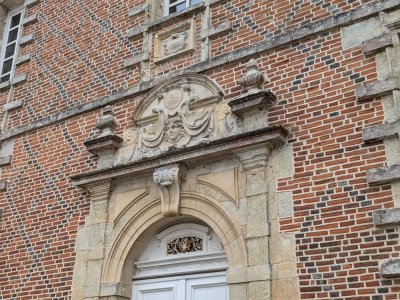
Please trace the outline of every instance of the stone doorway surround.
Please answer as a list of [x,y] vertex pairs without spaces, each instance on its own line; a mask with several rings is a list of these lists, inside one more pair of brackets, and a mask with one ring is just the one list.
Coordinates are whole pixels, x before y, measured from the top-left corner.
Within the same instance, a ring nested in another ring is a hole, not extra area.
[[269,126],[267,122],[268,108],[274,104],[275,97],[271,91],[261,89],[266,77],[258,71],[257,62],[253,60],[246,65],[247,73],[239,83],[247,90],[242,97],[225,102],[223,90],[210,79],[202,75],[192,74],[176,77],[155,87],[143,100],[133,116],[133,129],[126,130],[122,137],[115,134],[114,130],[118,125],[111,108],[107,107],[97,124],[101,134],[85,143],[87,149],[99,156],[98,170],[72,177],[75,184],[89,191],[91,199],[91,208],[84,227],[79,228],[76,249],[77,253],[73,283],[73,299],[132,299],[132,277],[137,259],[151,239],[161,230],[182,219],[205,224],[216,233],[223,246],[228,264],[227,277],[230,299],[284,299],[279,296],[273,297],[273,290],[279,289],[279,282],[284,282],[291,295],[288,299],[297,299],[297,281],[294,254],[295,250],[294,240],[285,243],[284,253],[291,253],[272,266],[271,249],[282,244],[279,234],[271,234],[271,221],[278,218],[276,210],[271,207],[270,199],[277,198],[269,188],[274,178],[268,178],[271,156],[276,160],[280,155],[286,158],[285,143],[289,131],[279,126]]

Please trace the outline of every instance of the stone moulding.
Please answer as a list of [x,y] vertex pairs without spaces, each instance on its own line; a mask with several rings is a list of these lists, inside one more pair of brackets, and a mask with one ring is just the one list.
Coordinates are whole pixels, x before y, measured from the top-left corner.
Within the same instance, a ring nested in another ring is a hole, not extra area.
[[288,131],[284,128],[280,126],[269,127],[224,138],[210,142],[206,147],[202,144],[192,146],[165,153],[152,157],[146,157],[138,161],[94,171],[73,176],[71,178],[77,186],[83,186],[87,184],[97,182],[109,178],[115,178],[130,175],[142,176],[143,173],[152,171],[161,165],[165,165],[177,163],[183,163],[189,166],[201,161],[208,161],[213,158],[235,156],[238,149],[242,150],[253,147],[257,145],[263,145],[268,148],[273,148],[284,144],[288,135]]

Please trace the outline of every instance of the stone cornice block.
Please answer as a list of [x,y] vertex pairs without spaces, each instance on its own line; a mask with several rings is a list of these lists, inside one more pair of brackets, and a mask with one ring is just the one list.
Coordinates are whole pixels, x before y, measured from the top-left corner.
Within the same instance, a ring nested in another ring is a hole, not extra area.
[[357,100],[359,101],[363,101],[373,99],[373,98],[390,94],[393,90],[397,90],[400,89],[400,78],[396,78],[392,77],[394,78],[389,78],[385,80],[377,81],[373,83],[368,84],[364,84],[357,86],[356,91]]
[[269,108],[273,106],[276,101],[276,97],[271,91],[267,90],[263,90],[256,93],[246,94],[231,101],[228,104],[231,108],[232,113],[237,114],[235,115],[241,116],[244,112],[255,109],[265,108]]
[[144,4],[144,5],[130,9],[128,13],[129,18],[130,17],[133,17],[139,14],[146,12],[149,8],[149,4]]
[[365,56],[366,57],[370,57],[385,49],[385,48],[393,45],[393,43],[391,35],[387,34],[367,41],[362,44],[362,50]]
[[148,29],[146,25],[145,27],[144,25],[142,26],[138,26],[129,30],[128,29],[127,38],[132,38],[136,36],[144,33]]
[[5,81],[1,83],[0,84],[0,91],[4,90],[10,87],[11,86],[10,81]]
[[0,180],[0,191],[6,191],[7,189],[7,181],[3,180]]
[[232,22],[230,21],[225,21],[214,27],[208,29],[202,30],[201,34],[201,38],[203,39],[210,38],[214,38],[227,33],[232,30]]
[[390,23],[387,23],[386,26],[388,29],[392,31],[400,29],[400,20],[396,21]]
[[38,16],[37,14],[33,14],[29,16],[24,18],[22,22],[22,26],[23,24],[24,26],[36,23],[38,20]]
[[32,42],[34,39],[34,33],[32,33],[27,35],[26,35],[21,38],[19,42],[20,45],[25,45]]
[[400,277],[400,259],[398,258],[394,259],[390,259],[382,262],[381,266],[380,267],[380,273],[382,277],[391,278],[396,277]]
[[11,84],[14,85],[20,84],[21,83],[27,80],[27,74],[23,74],[19,75],[15,77],[11,80]]
[[22,107],[23,105],[23,101],[19,100],[14,100],[14,101],[7,103],[4,105],[3,106],[3,111],[11,111]]
[[372,169],[367,171],[367,182],[371,185],[377,185],[389,183],[400,180],[400,164],[398,164],[388,167],[387,167]]
[[124,62],[124,66],[127,68],[129,68],[141,63],[141,62],[148,61],[149,59],[149,55],[148,57],[147,53],[143,53],[127,59]]
[[123,140],[122,138],[117,135],[113,134],[103,136],[86,141],[84,144],[88,151],[92,153],[97,154],[102,151],[109,150],[115,150],[121,147]]
[[16,62],[16,65],[20,65],[22,64],[30,61],[32,57],[30,53],[23,55],[19,57],[18,58]]
[[386,209],[380,210],[373,212],[373,218],[375,226],[392,225],[396,225],[400,224],[400,208],[393,208],[389,209]]
[[385,139],[393,137],[399,134],[400,130],[400,119],[396,121],[388,124],[370,126],[363,129],[363,138],[364,142],[369,143],[380,141],[384,140]]
[[12,157],[13,156],[10,155],[6,156],[0,156],[0,167],[11,165]]

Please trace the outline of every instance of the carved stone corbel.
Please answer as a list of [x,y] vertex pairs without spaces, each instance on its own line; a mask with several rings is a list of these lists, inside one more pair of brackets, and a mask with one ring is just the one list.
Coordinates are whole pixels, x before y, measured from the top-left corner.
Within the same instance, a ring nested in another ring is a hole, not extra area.
[[186,167],[182,164],[173,164],[171,165],[163,166],[156,169],[153,174],[153,179],[160,193],[161,200],[162,204],[162,212],[165,217],[174,217],[179,215],[179,210],[181,194],[181,183],[185,180],[186,176]]

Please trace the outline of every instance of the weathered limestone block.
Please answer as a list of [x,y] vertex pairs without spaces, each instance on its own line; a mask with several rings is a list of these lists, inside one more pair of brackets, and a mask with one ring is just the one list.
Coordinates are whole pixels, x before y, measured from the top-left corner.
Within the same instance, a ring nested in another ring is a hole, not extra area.
[[0,180],[0,191],[5,191],[7,188],[7,181],[4,180]]
[[6,166],[10,165],[12,160],[12,156],[10,155],[6,155],[8,156],[0,156],[0,167]]
[[230,21],[225,21],[221,23],[217,25],[217,26],[202,30],[201,34],[201,38],[203,39],[210,38],[214,38],[227,33],[232,30],[232,22]]
[[379,17],[373,17],[375,18],[370,18],[347,26],[342,28],[343,44],[344,49],[348,49],[362,44],[364,42],[373,38],[380,36],[386,32],[387,32]]
[[386,277],[390,278],[395,277],[400,277],[400,259],[388,259],[390,260],[383,261],[380,267],[380,273],[382,277]]
[[23,101],[19,100],[14,100],[14,101],[7,103],[4,105],[3,106],[3,111],[11,111],[22,107],[23,105]]
[[357,86],[356,91],[357,101],[363,101],[372,99],[376,97],[387,95],[396,90],[400,90],[400,79],[396,77],[393,77],[388,79],[379,81],[369,84],[362,84]]
[[376,226],[387,225],[393,225],[400,224],[400,208],[392,208],[390,209],[385,209],[376,211],[373,213],[373,217],[374,223]]
[[385,49],[386,47],[391,46],[393,45],[392,38],[391,34],[387,34],[371,39],[367,41],[362,44],[362,50],[365,56],[366,57],[370,57]]
[[369,170],[367,172],[367,182],[371,185],[376,185],[393,182],[399,180],[400,180],[400,165],[396,164],[389,167],[378,168]]
[[400,131],[400,120],[397,120],[397,121],[390,123],[382,125],[378,125],[367,127],[363,129],[363,139],[366,143],[379,141],[396,136],[398,136]]

